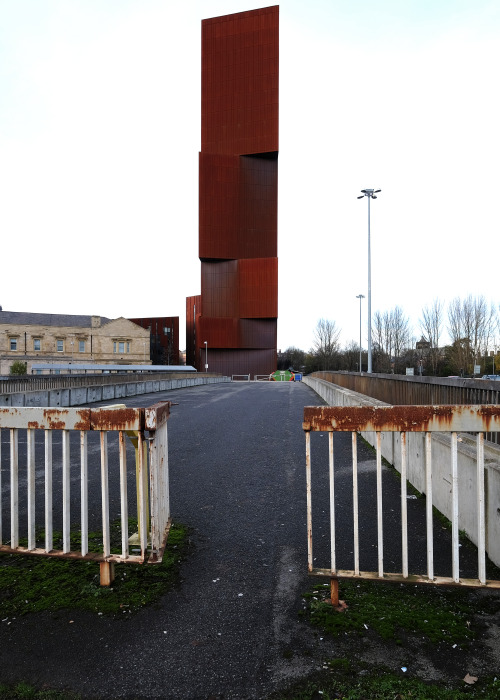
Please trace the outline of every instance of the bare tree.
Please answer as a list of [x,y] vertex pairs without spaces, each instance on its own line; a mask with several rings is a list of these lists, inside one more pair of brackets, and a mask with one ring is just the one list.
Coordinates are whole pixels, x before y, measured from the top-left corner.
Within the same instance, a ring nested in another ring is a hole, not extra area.
[[391,313],[391,321],[393,330],[394,346],[394,352],[395,372],[397,368],[401,372],[401,363],[404,359],[405,354],[412,345],[410,324],[408,317],[405,316],[401,307],[395,306]]
[[290,346],[278,356],[278,365],[277,369],[282,370],[292,368],[297,371],[300,371],[305,362],[305,352],[302,350],[293,346]]
[[341,329],[337,328],[336,322],[324,319],[320,319],[317,324],[314,333],[314,343],[312,351],[317,361],[318,366],[320,370],[333,369],[338,355],[339,347],[339,340]]
[[462,371],[469,374],[473,373],[474,366],[479,358],[485,353],[491,338],[494,333],[497,322],[496,312],[493,305],[487,303],[483,296],[475,297],[469,296],[464,299],[457,297],[450,303],[448,310],[448,330],[452,343],[452,349],[451,360],[456,371]]
[[411,343],[411,335],[409,321],[404,315],[401,307],[397,306],[392,310],[381,313],[377,311],[374,315],[373,332],[373,341],[377,349],[379,366],[379,370],[389,372],[393,363],[396,370]]
[[436,375],[439,358],[440,338],[441,338],[443,322],[443,303],[438,299],[435,298],[431,306],[425,306],[422,310],[422,317],[420,320],[420,327],[425,338],[430,345],[428,352],[428,358],[431,364],[433,374]]

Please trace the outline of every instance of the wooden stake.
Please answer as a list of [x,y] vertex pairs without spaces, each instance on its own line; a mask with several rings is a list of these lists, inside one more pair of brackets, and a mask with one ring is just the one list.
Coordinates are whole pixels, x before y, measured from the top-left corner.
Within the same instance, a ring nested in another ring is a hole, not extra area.
[[115,567],[114,562],[109,562],[105,561],[100,563],[100,586],[110,586],[114,580],[115,576]]
[[331,602],[332,606],[337,607],[339,606],[339,587],[338,578],[331,578],[330,580]]

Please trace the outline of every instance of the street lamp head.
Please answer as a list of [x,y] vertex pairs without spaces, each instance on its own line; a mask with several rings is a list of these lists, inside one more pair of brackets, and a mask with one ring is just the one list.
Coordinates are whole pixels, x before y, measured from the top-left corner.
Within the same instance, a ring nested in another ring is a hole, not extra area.
[[363,194],[362,195],[357,197],[358,199],[362,199],[364,196],[369,197],[373,198],[371,199],[376,199],[375,193],[381,192],[381,189],[373,190],[375,189],[367,189],[369,188],[361,190]]

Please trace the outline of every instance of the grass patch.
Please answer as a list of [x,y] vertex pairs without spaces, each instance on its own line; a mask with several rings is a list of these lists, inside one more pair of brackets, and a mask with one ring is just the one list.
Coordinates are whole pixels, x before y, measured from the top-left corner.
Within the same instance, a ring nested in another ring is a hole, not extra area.
[[[475,633],[471,620],[471,609],[478,613],[478,600],[471,608],[470,591],[459,589],[390,584],[366,581],[340,580],[340,597],[347,602],[348,608],[342,613],[338,613],[326,601],[330,594],[329,584],[317,584],[304,597],[307,605],[302,612],[312,624],[320,628],[324,634],[337,635],[344,634],[362,636],[375,632],[383,639],[401,643],[402,636],[415,634],[433,644],[443,643],[465,645],[473,640]],[[485,601],[485,605],[490,605],[491,601]]]
[[[187,528],[178,524],[172,524],[162,564],[115,564],[115,582],[108,588],[100,586],[98,563],[84,560],[68,560],[48,557],[11,554],[0,554],[0,606],[3,622],[7,618],[48,610],[55,611],[63,609],[86,610],[106,614],[130,614],[147,605],[152,604],[177,583],[180,563],[188,548],[189,537]],[[89,538],[89,551],[102,551],[102,533],[90,533]],[[71,549],[78,549],[78,535],[73,535]],[[118,527],[112,528],[118,533]]]
[[0,698],[3,700],[80,700],[80,695],[63,691],[49,690],[51,689],[38,690],[29,684],[21,682],[13,686],[0,684]]
[[296,683],[285,691],[273,694],[268,700],[335,700],[340,698],[346,700],[461,700],[467,698],[483,698],[487,700],[497,700],[500,695],[500,680],[493,678],[483,681],[479,681],[473,686],[468,686],[463,683],[452,688],[432,683],[426,683],[416,678],[390,673],[383,669],[370,668],[369,672],[363,667],[356,668],[346,659],[334,659],[324,664],[324,669],[305,680]]

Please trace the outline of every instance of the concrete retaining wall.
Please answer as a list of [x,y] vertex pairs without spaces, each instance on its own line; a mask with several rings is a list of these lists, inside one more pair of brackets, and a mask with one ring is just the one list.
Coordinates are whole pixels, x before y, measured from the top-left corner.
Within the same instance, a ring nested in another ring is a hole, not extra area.
[[194,386],[217,383],[230,382],[230,377],[206,377],[201,374],[180,379],[160,380],[140,380],[119,384],[96,386],[44,390],[14,394],[6,394],[0,395],[0,406],[9,407],[69,407],[89,404],[102,401],[112,401],[142,394],[161,392]]
[[[458,459],[459,529],[465,532],[471,541],[477,545],[478,537],[476,506],[476,454],[475,439],[472,435],[460,434],[457,455]],[[490,560],[500,567],[500,447],[485,442],[486,547]],[[451,490],[451,436],[446,433],[434,433],[432,437],[432,501],[434,506],[451,521],[452,515]],[[327,404],[332,406],[387,405],[380,401],[343,388],[329,382],[311,377],[304,377],[302,381],[312,388]],[[408,480],[420,493],[425,493],[425,433],[407,433]],[[382,456],[400,472],[401,468],[400,433],[381,433]],[[367,432],[361,435],[371,445],[375,445],[375,433]]]

